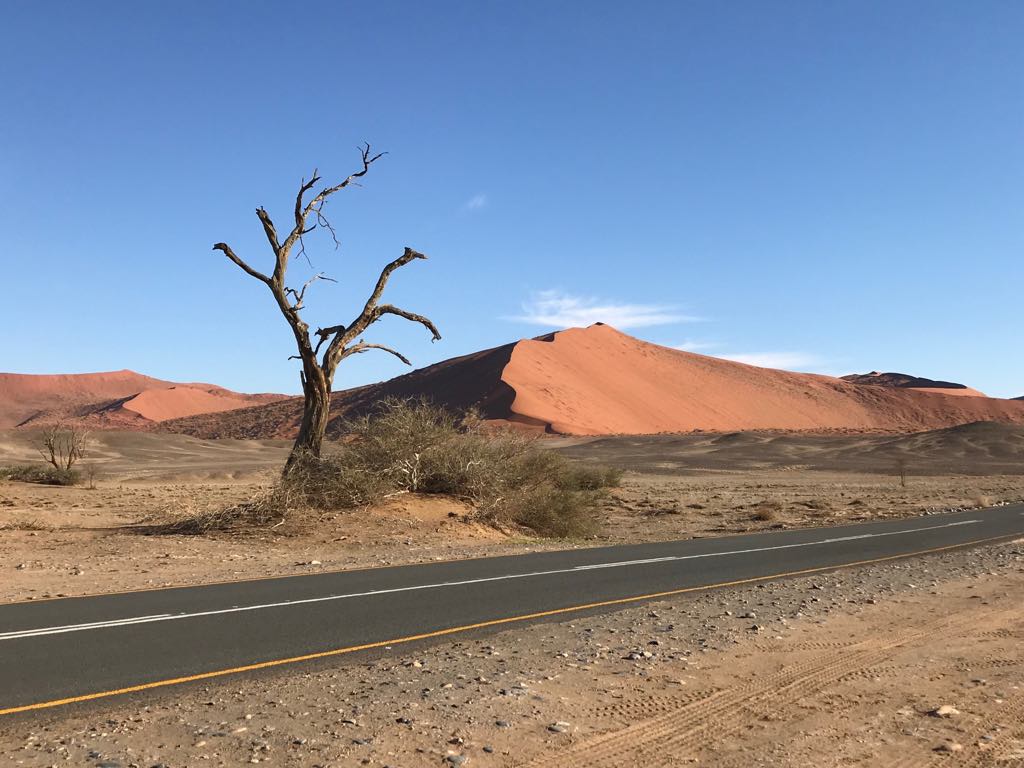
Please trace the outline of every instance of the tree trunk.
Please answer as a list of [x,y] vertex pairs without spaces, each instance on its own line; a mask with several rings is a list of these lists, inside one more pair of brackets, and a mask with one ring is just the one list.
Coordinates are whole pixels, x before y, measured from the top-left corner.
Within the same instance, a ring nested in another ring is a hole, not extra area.
[[304,410],[299,432],[284,470],[286,476],[298,461],[304,456],[320,457],[326,429],[330,414],[330,385],[319,371],[319,375],[307,376],[304,383]]

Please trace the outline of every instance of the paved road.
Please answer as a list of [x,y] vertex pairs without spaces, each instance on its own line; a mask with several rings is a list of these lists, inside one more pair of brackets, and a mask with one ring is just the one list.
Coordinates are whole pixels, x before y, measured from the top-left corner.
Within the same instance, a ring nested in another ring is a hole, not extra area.
[[183,682],[332,657],[486,627],[508,627],[512,622],[616,605],[656,596],[773,578],[1024,535],[1024,505],[849,526],[579,550],[281,578],[90,597],[0,605],[0,716]]

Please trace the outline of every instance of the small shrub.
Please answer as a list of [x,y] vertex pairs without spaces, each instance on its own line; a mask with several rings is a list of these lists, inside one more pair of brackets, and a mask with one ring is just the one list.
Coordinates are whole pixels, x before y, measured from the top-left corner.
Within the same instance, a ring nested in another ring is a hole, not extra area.
[[138,526],[137,531],[142,534],[155,535],[203,535],[215,532],[243,529],[264,528],[281,524],[287,518],[289,507],[284,494],[276,487],[251,499],[234,505],[225,509],[188,510],[169,521]]
[[755,505],[752,519],[756,521],[767,522],[773,522],[779,519],[783,510],[783,504],[776,500],[765,500]]
[[0,467],[0,479],[5,479],[10,481],[62,486],[72,486],[81,482],[81,477],[78,471],[73,469],[60,469],[47,465],[14,465],[16,466]]

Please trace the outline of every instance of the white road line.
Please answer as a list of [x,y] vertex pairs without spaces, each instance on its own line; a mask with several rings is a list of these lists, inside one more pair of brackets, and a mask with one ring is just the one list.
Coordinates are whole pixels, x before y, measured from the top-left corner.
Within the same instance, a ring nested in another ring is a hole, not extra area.
[[615,568],[738,555],[795,548],[827,545],[856,540],[913,534],[925,531],[978,523],[980,520],[972,519],[924,527],[882,533],[853,535],[815,541],[736,550],[677,556],[671,556],[577,566],[572,568],[522,573],[376,590],[362,592],[293,600],[247,606],[237,606],[221,609],[187,613],[153,615],[79,624],[14,631],[0,634],[0,641],[73,632],[225,614],[388,594],[561,574],[568,574],[608,568]]

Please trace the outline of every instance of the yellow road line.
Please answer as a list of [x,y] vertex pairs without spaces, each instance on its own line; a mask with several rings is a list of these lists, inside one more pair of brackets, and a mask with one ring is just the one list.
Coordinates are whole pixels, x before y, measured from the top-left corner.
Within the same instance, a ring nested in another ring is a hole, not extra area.
[[1,709],[0,716],[50,708],[180,684],[348,654],[360,651],[407,643],[485,628],[593,609],[612,606],[706,590],[722,588],[882,562],[961,548],[977,544],[1018,537],[1018,533],[968,541],[946,546],[889,556],[711,584],[681,588],[653,593],[584,604],[534,613],[502,618],[414,635],[269,661],[146,683],[117,689]]

